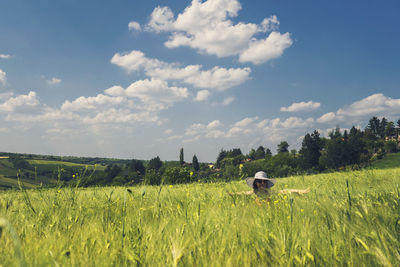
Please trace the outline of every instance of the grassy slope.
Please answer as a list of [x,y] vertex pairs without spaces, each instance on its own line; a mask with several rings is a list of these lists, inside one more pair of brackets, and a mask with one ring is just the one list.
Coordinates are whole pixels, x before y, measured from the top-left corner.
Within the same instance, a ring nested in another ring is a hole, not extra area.
[[381,169],[392,168],[400,167],[400,153],[396,153],[394,154],[390,154],[386,155],[383,159],[379,160],[376,161],[372,163],[372,167],[375,168]]
[[278,180],[275,190],[290,188],[310,188],[311,192],[305,196],[272,194],[269,201],[256,201],[254,196],[227,194],[231,192],[249,190],[244,181],[239,182],[155,187],[147,186],[131,187],[131,194],[122,187],[75,189],[60,189],[28,190],[29,202],[23,192],[8,191],[0,195],[0,216],[6,219],[19,235],[24,256],[18,256],[14,245],[15,241],[8,232],[3,231],[0,263],[6,266],[17,264],[19,258],[28,265],[101,266],[147,265],[156,266],[264,266],[268,265],[279,266],[309,265],[332,266],[354,265],[363,266],[398,266],[400,262],[400,241],[399,200],[400,168],[381,170],[369,170],[284,178]]
[[[93,170],[94,167],[97,170],[104,170],[106,167],[99,165],[89,165],[67,162],[62,161],[40,160],[27,160],[31,165],[43,169],[50,170],[57,170],[58,167],[63,168],[88,168],[88,170]],[[16,176],[18,170],[14,169],[12,165],[7,158],[0,158],[0,188],[18,188],[17,178],[11,178]],[[55,181],[54,179],[47,177],[38,177],[37,182],[33,179],[21,179],[24,186],[28,188],[32,188],[41,184],[41,183],[45,184],[54,183]],[[34,171],[28,171],[31,175],[31,177],[34,177]]]

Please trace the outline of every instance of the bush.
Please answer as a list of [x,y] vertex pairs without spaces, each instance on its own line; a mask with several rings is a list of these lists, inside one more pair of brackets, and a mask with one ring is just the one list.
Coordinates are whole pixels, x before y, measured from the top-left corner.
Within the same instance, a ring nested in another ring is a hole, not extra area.
[[152,169],[150,169],[146,171],[146,174],[144,178],[144,183],[148,185],[160,185],[161,183],[161,175],[156,171]]
[[162,178],[162,182],[165,184],[172,184],[185,183],[190,182],[191,179],[189,171],[183,168],[177,167],[173,167],[165,170],[165,171]]

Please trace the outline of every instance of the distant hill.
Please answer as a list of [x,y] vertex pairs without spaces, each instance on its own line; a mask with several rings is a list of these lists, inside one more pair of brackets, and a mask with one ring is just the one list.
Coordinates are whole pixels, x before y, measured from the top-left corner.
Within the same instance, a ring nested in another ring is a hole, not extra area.
[[[31,155],[27,158],[24,154],[13,154],[9,156],[0,156],[0,189],[5,189],[18,188],[18,176],[22,185],[26,188],[34,188],[42,185],[47,186],[56,184],[58,180],[65,181],[72,179],[72,176],[77,173],[83,173],[85,169],[88,171],[103,171],[106,167],[103,165],[93,165],[57,160],[52,160],[38,159],[42,156]],[[13,160],[13,158],[17,157],[18,161]]]

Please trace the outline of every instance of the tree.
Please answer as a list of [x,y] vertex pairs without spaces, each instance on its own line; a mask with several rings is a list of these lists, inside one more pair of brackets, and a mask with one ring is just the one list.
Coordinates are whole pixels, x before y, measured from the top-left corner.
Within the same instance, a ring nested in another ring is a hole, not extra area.
[[195,171],[199,171],[200,168],[198,160],[196,155],[194,155],[192,161],[192,165]]
[[259,146],[255,152],[254,157],[256,159],[261,159],[265,158],[265,150],[263,146]]
[[397,122],[397,127],[400,127],[400,118]]
[[162,163],[159,157],[158,156],[154,158],[152,158],[149,162],[148,167],[149,171],[151,169],[157,171],[161,168],[162,164]]
[[385,130],[385,134],[384,132],[385,137],[389,137],[395,134],[395,127],[394,123],[390,121],[391,122],[388,122],[386,127]]
[[181,167],[183,164],[184,166],[185,161],[184,163],[184,150],[182,147],[180,150],[180,155],[179,159]]
[[280,153],[289,152],[288,150],[289,144],[285,141],[283,141],[279,144],[278,145],[277,152]]
[[268,157],[272,156],[272,153],[270,149],[268,147],[267,149],[266,147],[265,152],[266,157]]
[[253,160],[255,159],[255,153],[256,151],[252,148],[249,152],[248,157]]
[[145,168],[142,161],[133,159],[132,160],[129,165],[129,171],[137,172],[142,175],[145,173]]
[[322,141],[321,141],[319,132],[315,130],[311,135],[308,132],[303,139],[302,144],[302,146],[299,152],[301,154],[302,164],[303,169],[307,170],[313,168],[315,168],[319,166],[319,159],[321,155],[321,152],[323,145]]
[[225,158],[227,154],[226,151],[225,152],[222,148],[217,158],[216,163],[217,164],[215,164],[217,168],[219,168],[223,159]]

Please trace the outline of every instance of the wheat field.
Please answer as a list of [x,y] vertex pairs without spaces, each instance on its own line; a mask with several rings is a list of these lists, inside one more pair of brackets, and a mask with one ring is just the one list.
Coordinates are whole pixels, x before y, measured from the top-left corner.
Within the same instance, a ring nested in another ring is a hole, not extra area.
[[220,183],[154,186],[83,188],[70,187],[47,189],[9,190],[0,193],[0,265],[5,266],[226,266],[302,266],[307,265],[330,266],[400,266],[400,167],[382,170],[368,170],[292,177],[279,179],[274,190],[293,188],[310,188],[310,194],[304,195],[271,193],[270,199],[258,199],[253,195],[232,195],[228,193],[249,190],[244,181]]

